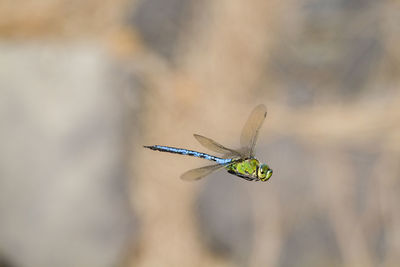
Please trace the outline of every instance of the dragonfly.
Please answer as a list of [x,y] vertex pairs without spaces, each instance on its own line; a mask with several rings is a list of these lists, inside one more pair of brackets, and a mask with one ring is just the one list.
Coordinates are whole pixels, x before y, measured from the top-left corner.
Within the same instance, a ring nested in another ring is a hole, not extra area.
[[160,145],[144,146],[144,147],[152,150],[202,158],[210,161],[214,161],[214,164],[190,170],[181,175],[181,179],[189,181],[198,180],[209,175],[218,170],[225,168],[227,172],[231,174],[249,181],[260,181],[264,182],[269,180],[273,174],[273,170],[265,163],[260,163],[255,157],[255,147],[258,137],[260,129],[267,115],[267,109],[265,105],[261,104],[254,108],[247,120],[242,130],[240,138],[241,149],[235,149],[228,148],[211,139],[198,134],[194,134],[195,139],[204,147],[214,152],[221,154],[219,157],[205,153],[187,149]]

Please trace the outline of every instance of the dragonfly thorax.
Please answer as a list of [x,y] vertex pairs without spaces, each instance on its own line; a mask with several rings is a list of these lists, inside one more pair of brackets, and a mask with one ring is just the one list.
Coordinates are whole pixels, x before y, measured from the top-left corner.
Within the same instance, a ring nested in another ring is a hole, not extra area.
[[271,177],[272,173],[272,169],[269,168],[268,165],[264,164],[260,164],[260,163],[257,159],[253,158],[249,159],[247,159],[235,162],[227,167],[228,172],[230,172],[230,173],[246,179],[249,180],[255,180],[266,181]]

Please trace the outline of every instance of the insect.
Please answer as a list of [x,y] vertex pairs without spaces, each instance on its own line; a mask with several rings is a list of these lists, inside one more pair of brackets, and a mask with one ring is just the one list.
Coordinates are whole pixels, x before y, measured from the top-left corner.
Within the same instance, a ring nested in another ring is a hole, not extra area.
[[216,164],[190,170],[181,175],[181,179],[186,180],[198,180],[220,169],[225,168],[229,173],[250,181],[268,181],[274,172],[267,164],[262,164],[255,158],[254,151],[259,132],[267,114],[267,110],[264,104],[260,104],[254,108],[243,128],[240,139],[241,147],[240,149],[236,150],[228,148],[220,144],[209,138],[196,134],[193,135],[201,145],[210,150],[217,153],[222,154],[222,156],[218,157],[208,154],[191,150],[166,146],[157,145],[151,146],[143,146],[153,150],[203,158],[212,161],[216,162]]

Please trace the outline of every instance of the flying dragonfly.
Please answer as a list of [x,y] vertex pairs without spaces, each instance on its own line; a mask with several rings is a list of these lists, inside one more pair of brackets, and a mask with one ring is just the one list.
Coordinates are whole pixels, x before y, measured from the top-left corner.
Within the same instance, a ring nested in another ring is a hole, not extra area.
[[181,179],[186,180],[198,180],[218,170],[225,168],[229,173],[250,181],[268,181],[274,172],[267,164],[261,164],[255,157],[255,147],[259,132],[260,129],[267,115],[267,110],[264,104],[260,104],[254,108],[243,128],[240,139],[241,148],[237,150],[231,149],[224,146],[209,138],[196,134],[193,135],[201,145],[210,150],[220,154],[223,156],[219,157],[204,153],[186,149],[159,145],[147,146],[143,147],[158,151],[190,156],[201,158],[216,162],[216,164],[190,170],[181,175]]

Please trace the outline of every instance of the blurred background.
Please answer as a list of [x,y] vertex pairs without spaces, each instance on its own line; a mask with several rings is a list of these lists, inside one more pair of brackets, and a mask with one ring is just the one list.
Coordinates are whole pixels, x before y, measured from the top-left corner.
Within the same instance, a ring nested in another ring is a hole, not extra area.
[[[0,0],[0,267],[223,266],[400,266],[400,10],[400,2],[396,0],[304,0],[272,1],[116,0]],[[268,183],[248,182],[221,171],[197,182],[184,182],[178,178],[184,171],[209,164],[205,160],[145,150],[142,145],[169,145],[208,152],[191,135],[195,133],[207,136],[229,147],[238,148],[241,129],[252,109],[261,102],[268,107],[268,115],[260,134],[256,154],[275,171]]]

